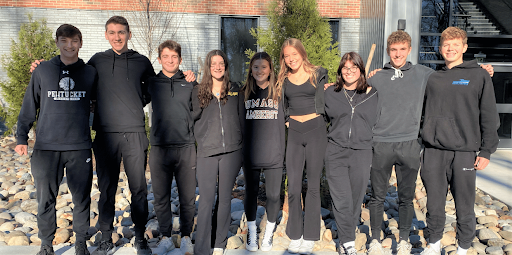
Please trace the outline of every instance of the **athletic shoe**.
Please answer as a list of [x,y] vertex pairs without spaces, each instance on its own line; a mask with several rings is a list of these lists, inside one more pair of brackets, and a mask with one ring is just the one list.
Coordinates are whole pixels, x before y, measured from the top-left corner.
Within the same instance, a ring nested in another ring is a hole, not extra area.
[[52,246],[48,245],[42,245],[39,252],[35,255],[55,255],[54,251]]
[[223,255],[224,253],[224,249],[220,248],[214,248],[213,251],[212,255]]
[[251,231],[251,230],[250,226],[248,229],[247,236],[246,249],[253,252],[258,250],[258,235],[256,231]]
[[[149,247],[145,238],[143,238],[138,240],[136,239],[135,241],[134,248],[137,255],[152,255],[152,251]],[[172,241],[171,242],[172,244]],[[173,246],[174,248],[174,245]]]
[[192,255],[193,253],[193,246],[190,237],[186,236],[184,237],[182,237],[181,240],[180,249],[183,254],[188,255]]
[[357,251],[353,246],[345,247],[342,245],[340,245],[338,253],[340,254],[338,255],[357,255]]
[[109,255],[114,253],[115,251],[115,246],[112,242],[112,240],[107,240],[109,241],[101,241],[99,246],[93,251],[92,255]]
[[303,241],[303,237],[301,235],[301,238],[296,240],[291,240],[290,245],[289,243],[288,249],[287,249],[289,253],[298,253],[300,248]]
[[266,252],[271,250],[273,246],[273,237],[275,229],[275,226],[274,229],[273,228],[272,232],[268,231],[265,230],[263,238],[261,244],[260,248],[261,250]]
[[421,255],[441,255],[441,252],[437,250],[430,246],[428,246],[428,247],[424,249],[421,253]]
[[300,246],[298,253],[300,254],[307,255],[311,254],[313,250],[315,241],[307,240],[303,240],[301,245]]
[[87,246],[85,242],[79,242],[75,243],[75,255],[90,255],[89,250],[88,252]]
[[385,252],[381,244],[377,239],[373,239],[370,244],[369,247],[368,251],[368,255],[384,255],[385,253]]
[[405,240],[401,240],[397,246],[397,255],[410,255],[411,253],[412,245],[406,241]]

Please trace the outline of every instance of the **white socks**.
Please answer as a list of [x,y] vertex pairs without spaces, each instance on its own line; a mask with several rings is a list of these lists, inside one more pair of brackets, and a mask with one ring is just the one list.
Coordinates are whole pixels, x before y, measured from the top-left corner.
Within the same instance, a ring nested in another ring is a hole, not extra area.
[[273,233],[276,223],[274,221],[273,223],[268,221],[267,221],[265,229],[265,235],[263,236],[271,236],[272,232]]
[[356,246],[355,245],[355,241],[348,241],[350,242],[343,243],[343,247],[347,248],[352,247]]
[[457,255],[466,255],[468,250],[469,249],[464,249],[459,246],[457,250]]
[[248,228],[250,228],[250,230],[254,233],[256,233],[257,230],[256,221],[247,221]]
[[434,249],[438,252],[441,250],[441,244],[439,239],[436,243],[429,243],[430,247]]

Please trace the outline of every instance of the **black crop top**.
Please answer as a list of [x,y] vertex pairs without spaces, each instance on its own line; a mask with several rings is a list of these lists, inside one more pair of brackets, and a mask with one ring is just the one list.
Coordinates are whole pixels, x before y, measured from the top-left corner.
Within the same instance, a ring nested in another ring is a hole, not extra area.
[[317,112],[315,111],[315,95],[316,89],[311,83],[309,79],[301,85],[296,85],[292,83],[286,78],[284,83],[285,91],[285,95],[287,99],[288,103],[288,107],[289,115],[305,115]]

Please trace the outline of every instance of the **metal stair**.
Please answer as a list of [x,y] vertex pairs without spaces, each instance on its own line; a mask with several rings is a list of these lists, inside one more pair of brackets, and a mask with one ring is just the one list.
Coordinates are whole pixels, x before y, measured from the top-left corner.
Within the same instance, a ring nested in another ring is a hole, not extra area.
[[470,17],[467,17],[467,26],[465,25],[466,19],[458,17],[457,20],[457,26],[465,30],[469,33],[479,34],[484,35],[498,35],[502,32],[496,28],[491,21],[487,18],[483,12],[479,10],[475,4],[471,2],[459,2],[460,8],[461,6],[464,12],[460,14],[466,14]]

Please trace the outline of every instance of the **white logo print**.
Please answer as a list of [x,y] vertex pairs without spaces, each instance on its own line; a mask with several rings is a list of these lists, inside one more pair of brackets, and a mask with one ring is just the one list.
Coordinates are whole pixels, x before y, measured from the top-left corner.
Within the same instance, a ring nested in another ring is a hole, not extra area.
[[73,79],[69,77],[65,77],[61,79],[59,83],[59,87],[66,91],[74,89],[75,83]]
[[69,74],[69,71],[67,70],[62,70],[62,74]]
[[181,84],[182,87],[187,86],[185,84]]
[[91,158],[87,158],[86,161],[86,163],[89,163],[91,160]]
[[63,90],[49,90],[47,93],[47,97],[52,98],[56,101],[78,101],[86,95],[86,91],[71,91],[74,89],[75,85],[75,81],[70,77],[63,77],[59,82],[59,87]]

